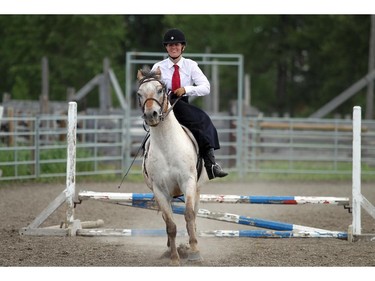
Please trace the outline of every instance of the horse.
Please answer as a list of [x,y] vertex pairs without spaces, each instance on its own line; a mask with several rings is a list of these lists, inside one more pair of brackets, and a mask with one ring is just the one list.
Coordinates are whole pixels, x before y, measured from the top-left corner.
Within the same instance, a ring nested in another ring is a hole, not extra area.
[[145,145],[142,167],[142,172],[146,185],[151,189],[166,226],[168,253],[170,253],[170,265],[180,265],[180,258],[176,244],[177,227],[174,221],[171,202],[174,197],[184,195],[185,201],[185,211],[184,215],[189,241],[188,261],[203,261],[198,248],[196,225],[196,218],[200,196],[200,186],[209,179],[205,170],[199,167],[199,149],[193,137],[180,125],[173,112],[173,104],[169,100],[169,94],[165,85],[161,79],[161,72],[159,68],[155,71],[148,71],[138,70],[137,77],[139,84],[137,93],[139,104],[143,114],[142,118],[149,128],[149,137]]

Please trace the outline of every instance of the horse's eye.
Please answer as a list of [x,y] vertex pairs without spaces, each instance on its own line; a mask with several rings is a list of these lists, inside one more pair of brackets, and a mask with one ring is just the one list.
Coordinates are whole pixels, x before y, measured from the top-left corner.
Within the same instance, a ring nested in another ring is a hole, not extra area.
[[158,90],[158,93],[159,95],[163,93],[163,88],[162,88]]

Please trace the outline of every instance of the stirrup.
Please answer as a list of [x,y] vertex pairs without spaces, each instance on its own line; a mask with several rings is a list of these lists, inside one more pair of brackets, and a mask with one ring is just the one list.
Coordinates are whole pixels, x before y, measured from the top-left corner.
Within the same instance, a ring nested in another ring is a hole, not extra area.
[[214,168],[216,167],[217,168],[216,172],[220,173],[215,175],[217,176],[215,177],[224,177],[228,175],[228,173],[227,173],[223,170],[219,164],[215,163]]
[[[220,165],[216,163],[206,169],[207,171],[208,176],[210,180],[213,179],[217,177],[224,177],[228,175],[228,173],[224,172]],[[216,169],[216,174],[215,172]]]

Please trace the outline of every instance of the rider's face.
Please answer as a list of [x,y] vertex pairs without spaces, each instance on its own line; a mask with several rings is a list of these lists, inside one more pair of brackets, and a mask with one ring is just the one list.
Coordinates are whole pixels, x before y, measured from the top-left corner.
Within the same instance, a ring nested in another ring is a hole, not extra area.
[[184,45],[180,43],[169,43],[171,44],[166,44],[166,49],[170,57],[175,58],[179,57],[181,55],[184,48]]

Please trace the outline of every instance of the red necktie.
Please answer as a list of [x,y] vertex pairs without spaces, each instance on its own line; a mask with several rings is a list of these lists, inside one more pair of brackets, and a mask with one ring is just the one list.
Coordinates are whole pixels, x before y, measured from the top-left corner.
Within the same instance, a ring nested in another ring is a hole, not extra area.
[[172,78],[172,90],[173,92],[177,89],[181,87],[180,80],[179,70],[179,66],[175,64],[174,67],[175,68]]

